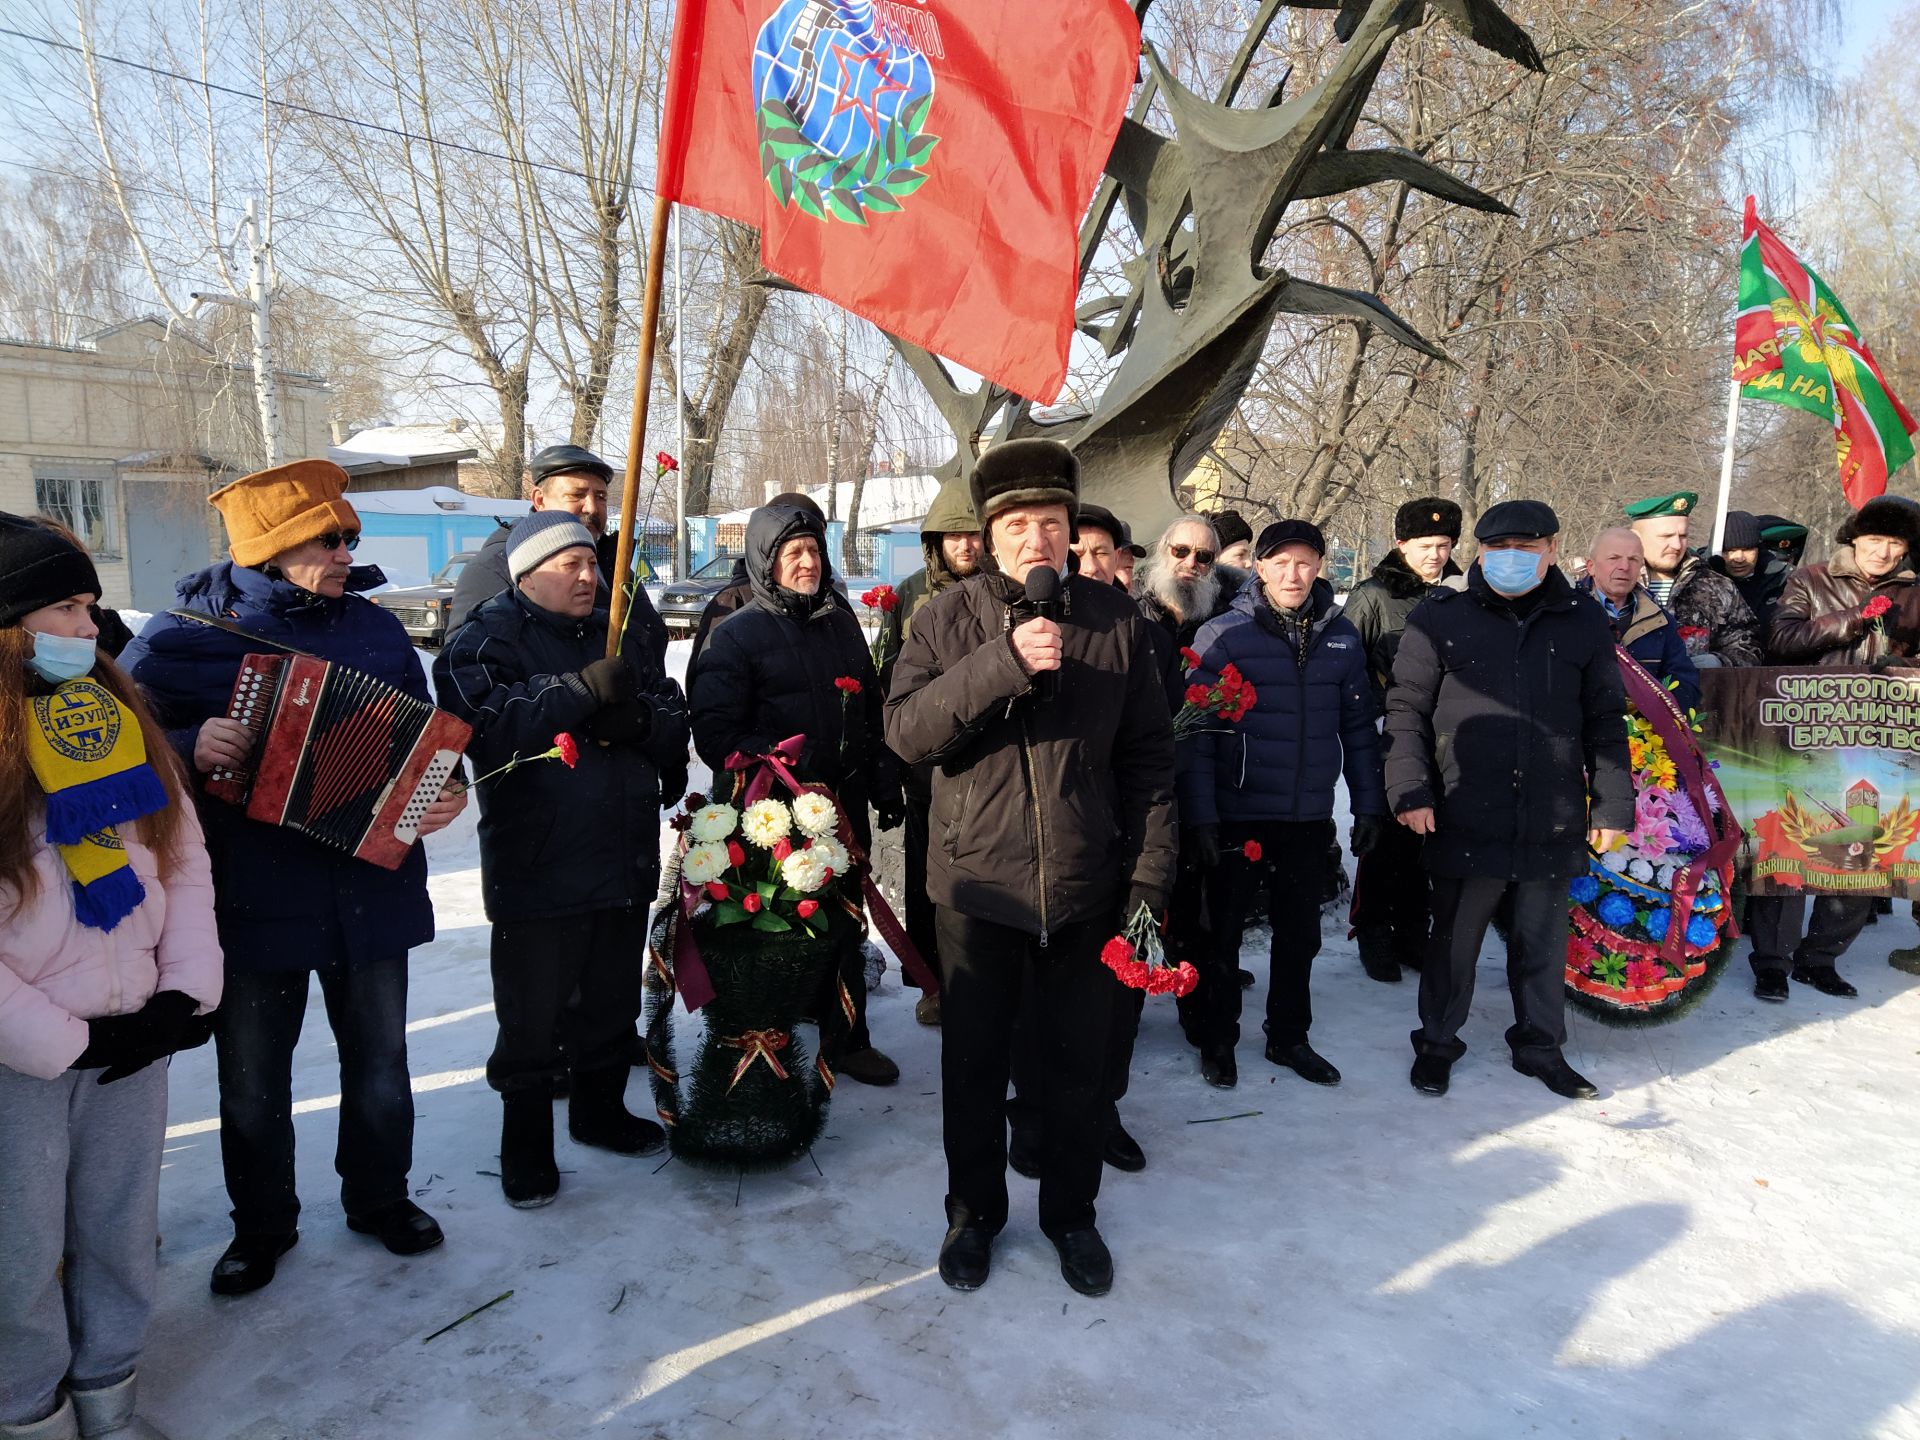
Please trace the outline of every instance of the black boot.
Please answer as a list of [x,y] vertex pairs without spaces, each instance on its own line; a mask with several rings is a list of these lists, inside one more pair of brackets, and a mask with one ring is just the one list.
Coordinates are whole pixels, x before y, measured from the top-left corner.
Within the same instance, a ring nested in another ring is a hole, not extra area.
[[938,1267],[940,1276],[949,1287],[962,1291],[976,1290],[987,1281],[990,1270],[992,1232],[975,1222],[968,1211],[956,1208],[940,1249]]
[[1234,1088],[1237,1083],[1237,1066],[1234,1048],[1231,1044],[1215,1043],[1202,1048],[1201,1071],[1202,1077],[1208,1084],[1218,1088]]
[[560,1182],[554,1151],[552,1104],[543,1089],[504,1097],[500,1162],[501,1187],[506,1200],[515,1208],[531,1209],[547,1205],[556,1197]]
[[1368,978],[1385,983],[1398,983],[1401,979],[1401,967],[1391,929],[1385,926],[1368,926],[1358,929],[1357,938],[1360,960]]
[[1417,1091],[1432,1096],[1444,1096],[1449,1090],[1451,1061],[1437,1055],[1421,1054],[1414,1060],[1410,1074],[1410,1082]]
[[347,1215],[347,1227],[355,1233],[373,1236],[391,1253],[400,1256],[416,1255],[443,1244],[444,1235],[436,1220],[409,1199],[403,1198],[367,1212]]
[[624,1064],[617,1069],[573,1073],[568,1112],[568,1130],[575,1142],[625,1155],[642,1156],[657,1153],[665,1146],[665,1132],[659,1125],[631,1114],[625,1107],[624,1096],[629,1070]]

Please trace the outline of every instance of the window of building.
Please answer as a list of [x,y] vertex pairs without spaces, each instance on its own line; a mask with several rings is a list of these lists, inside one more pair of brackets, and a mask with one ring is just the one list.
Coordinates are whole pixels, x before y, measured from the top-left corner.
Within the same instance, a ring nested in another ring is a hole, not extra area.
[[96,558],[118,558],[119,547],[116,530],[112,467],[77,466],[35,466],[35,505],[40,513],[59,522],[77,534]]

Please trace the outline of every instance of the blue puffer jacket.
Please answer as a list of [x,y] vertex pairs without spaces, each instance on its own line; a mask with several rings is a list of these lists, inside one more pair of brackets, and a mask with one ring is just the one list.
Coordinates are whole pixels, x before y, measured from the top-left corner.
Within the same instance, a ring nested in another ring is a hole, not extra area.
[[1211,686],[1229,663],[1257,690],[1256,706],[1238,724],[1182,740],[1178,784],[1181,823],[1184,827],[1251,822],[1311,822],[1332,818],[1337,777],[1345,770],[1353,814],[1387,815],[1375,702],[1359,633],[1340,613],[1329,583],[1317,580],[1310,598],[1313,616],[1304,667],[1258,581],[1246,583],[1227,613],[1203,626],[1194,645],[1202,660],[1189,682]]
[[[293,831],[249,819],[241,808],[204,797],[199,807],[213,868],[220,937],[230,969],[251,971],[312,969],[344,958],[351,965],[392,958],[434,938],[433,911],[427,894],[425,854],[418,845],[398,870],[389,871],[334,850]],[[223,562],[179,582],[180,609],[223,618],[255,635],[366,672],[422,700],[431,700],[422,667],[399,620],[354,593],[332,601],[250,569]],[[202,722],[224,714],[244,655],[271,649],[210,626],[164,614],[155,616],[120,659],[143,688],[190,770]],[[378,570],[368,567],[353,571],[349,592],[382,583]]]

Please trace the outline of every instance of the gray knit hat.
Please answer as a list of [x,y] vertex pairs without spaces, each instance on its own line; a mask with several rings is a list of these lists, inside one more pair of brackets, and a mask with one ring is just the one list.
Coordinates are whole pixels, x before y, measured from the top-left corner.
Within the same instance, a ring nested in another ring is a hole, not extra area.
[[567,511],[555,509],[533,512],[515,524],[509,534],[506,547],[510,576],[515,583],[552,556],[566,549],[581,545],[595,552],[596,540],[579,518]]

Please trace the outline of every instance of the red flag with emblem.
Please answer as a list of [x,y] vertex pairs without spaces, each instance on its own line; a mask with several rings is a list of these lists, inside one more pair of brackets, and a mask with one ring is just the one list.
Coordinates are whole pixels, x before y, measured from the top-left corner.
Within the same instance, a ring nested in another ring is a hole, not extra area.
[[1028,398],[1050,402],[1064,384],[1079,282],[1076,230],[1120,124],[1136,74],[1140,29],[1127,0],[1034,3],[1030,0],[679,0],[660,143],[659,188],[665,197],[758,227],[766,269]]

